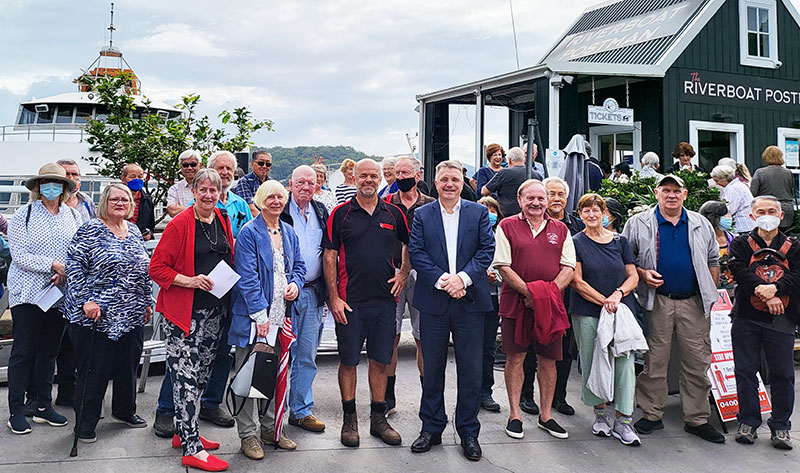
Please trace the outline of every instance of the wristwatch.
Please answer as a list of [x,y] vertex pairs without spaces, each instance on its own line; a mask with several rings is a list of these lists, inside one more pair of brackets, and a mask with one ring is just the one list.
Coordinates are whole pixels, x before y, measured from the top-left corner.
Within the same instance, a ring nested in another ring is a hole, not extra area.
[[619,291],[622,297],[625,297],[625,294],[621,287],[619,287],[614,290],[616,291],[614,292]]

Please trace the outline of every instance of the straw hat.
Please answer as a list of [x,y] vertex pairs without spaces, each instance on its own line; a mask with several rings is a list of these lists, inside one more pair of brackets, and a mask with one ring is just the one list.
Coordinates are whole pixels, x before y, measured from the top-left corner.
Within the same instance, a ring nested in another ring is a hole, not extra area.
[[68,191],[71,192],[75,190],[76,186],[75,182],[66,177],[66,172],[63,167],[56,163],[47,163],[39,169],[38,175],[31,177],[25,182],[25,186],[32,191],[37,190],[41,180],[53,180],[61,182],[65,185]]

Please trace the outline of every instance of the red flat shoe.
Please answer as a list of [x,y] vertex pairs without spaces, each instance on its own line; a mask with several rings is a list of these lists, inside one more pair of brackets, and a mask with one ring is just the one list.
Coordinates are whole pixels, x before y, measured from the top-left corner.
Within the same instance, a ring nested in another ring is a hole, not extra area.
[[201,470],[214,472],[221,471],[228,469],[229,465],[228,463],[212,454],[210,454],[205,462],[198,459],[192,456],[182,456],[182,465],[199,469]]
[[[200,440],[202,445],[205,450],[214,450],[220,448],[220,443],[218,442],[212,441],[200,436]],[[172,439],[172,448],[181,448],[181,441],[179,435],[175,434]]]

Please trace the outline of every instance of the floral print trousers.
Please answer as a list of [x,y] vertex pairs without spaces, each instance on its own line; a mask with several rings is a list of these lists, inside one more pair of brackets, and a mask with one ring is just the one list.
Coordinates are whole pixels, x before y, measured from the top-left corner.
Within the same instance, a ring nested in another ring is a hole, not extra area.
[[227,323],[227,307],[222,306],[206,309],[194,309],[189,334],[185,336],[183,330],[168,322],[166,328],[166,360],[173,388],[175,411],[176,431],[180,438],[185,456],[196,454],[203,450],[198,429],[198,418],[201,396],[210,374],[215,357],[219,339],[223,331],[223,323]]

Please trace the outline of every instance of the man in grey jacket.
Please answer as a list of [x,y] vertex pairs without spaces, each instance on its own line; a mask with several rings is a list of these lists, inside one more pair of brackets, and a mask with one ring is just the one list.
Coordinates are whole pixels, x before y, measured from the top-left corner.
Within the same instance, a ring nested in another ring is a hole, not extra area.
[[644,415],[634,426],[640,434],[649,434],[663,427],[662,418],[667,399],[667,374],[673,333],[677,334],[678,352],[680,359],[680,389],[685,431],[715,443],[724,443],[724,437],[707,422],[710,412],[708,397],[710,385],[706,375],[711,360],[709,315],[711,307],[718,297],[716,288],[719,275],[719,250],[714,231],[709,222],[699,214],[682,207],[688,193],[682,178],[668,174],[657,181],[655,192],[658,204],[655,208],[639,213],[630,219],[624,230],[635,256],[640,280],[637,292],[640,302],[646,310],[649,327],[648,343],[649,351],[645,356],[645,368],[637,379],[636,399]]

